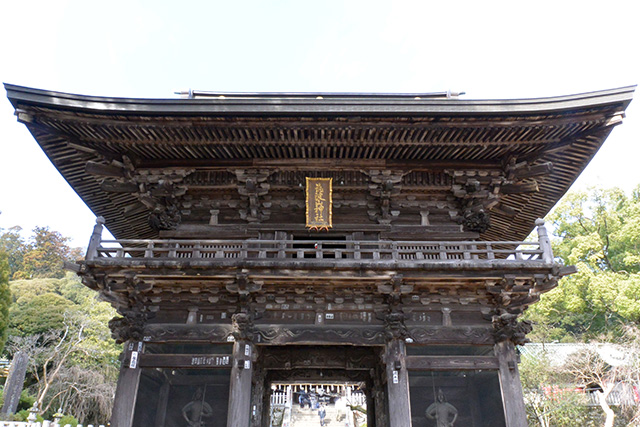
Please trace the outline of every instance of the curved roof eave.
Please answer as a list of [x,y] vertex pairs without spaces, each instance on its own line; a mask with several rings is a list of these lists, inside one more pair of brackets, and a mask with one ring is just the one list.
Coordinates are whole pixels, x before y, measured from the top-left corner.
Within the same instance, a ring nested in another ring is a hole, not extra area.
[[191,114],[208,115],[313,115],[409,115],[432,114],[483,115],[550,113],[620,103],[623,110],[631,101],[636,85],[613,89],[563,96],[540,98],[497,100],[469,100],[438,98],[415,99],[418,95],[370,94],[228,94],[218,97],[161,99],[119,98],[79,95],[24,87],[4,83],[8,98],[16,109],[19,104],[39,105],[78,111],[79,110],[108,114],[144,114],[157,115],[170,114],[187,115]]

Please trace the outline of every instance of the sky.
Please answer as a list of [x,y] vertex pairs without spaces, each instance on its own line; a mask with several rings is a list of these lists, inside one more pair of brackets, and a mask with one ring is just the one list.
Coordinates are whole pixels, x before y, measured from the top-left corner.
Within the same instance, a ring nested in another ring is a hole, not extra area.
[[[464,99],[530,98],[572,94],[640,84],[640,6],[636,0],[611,2],[569,1],[338,1],[160,1],[21,0],[4,3],[0,39],[0,81],[48,90],[91,95],[173,99],[175,91],[187,89],[246,92],[408,92],[465,91]],[[71,238],[72,245],[86,248],[95,218],[46,158],[24,126],[16,121],[10,104],[3,94],[0,105],[0,229],[20,225],[27,233],[36,226],[47,226]],[[615,129],[573,188],[586,189],[591,186],[620,187],[628,192],[640,183],[640,101],[632,101],[623,124]]]

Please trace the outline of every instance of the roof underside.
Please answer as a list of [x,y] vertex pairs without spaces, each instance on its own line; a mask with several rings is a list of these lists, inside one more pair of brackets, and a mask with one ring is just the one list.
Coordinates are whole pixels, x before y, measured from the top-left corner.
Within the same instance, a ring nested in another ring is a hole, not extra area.
[[155,237],[144,215],[124,216],[121,206],[134,201],[131,194],[108,194],[101,190],[99,181],[85,171],[85,163],[119,160],[125,155],[134,160],[138,169],[182,166],[211,168],[276,164],[280,161],[289,165],[328,160],[327,167],[347,161],[362,162],[381,167],[416,170],[451,167],[503,167],[510,158],[535,164],[553,162],[553,172],[538,181],[539,192],[503,195],[502,204],[519,212],[515,219],[496,212],[492,217],[493,226],[481,237],[487,240],[523,240],[533,227],[535,219],[544,216],[567,190],[595,154],[614,126],[620,122],[633,94],[634,87],[547,99],[496,101],[465,101],[454,99],[420,99],[416,96],[334,95],[324,97],[281,95],[227,95],[223,98],[156,100],[100,98],[58,93],[5,85],[10,99],[18,114],[54,165],[95,214],[105,216],[109,230],[118,238]]

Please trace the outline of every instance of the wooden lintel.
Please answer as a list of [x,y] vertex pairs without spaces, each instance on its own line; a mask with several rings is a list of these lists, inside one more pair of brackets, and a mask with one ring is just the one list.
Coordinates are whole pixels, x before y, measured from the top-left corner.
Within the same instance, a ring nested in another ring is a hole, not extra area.
[[86,163],[85,170],[89,174],[107,177],[114,177],[125,178],[126,174],[124,169],[120,167],[110,165],[106,165],[99,163],[90,161]]
[[497,357],[491,356],[406,356],[407,370],[414,370],[439,371],[462,370],[498,370],[499,366]]
[[307,170],[311,168],[315,170],[340,170],[358,168],[372,168],[426,170],[471,169],[492,169],[499,170],[502,166],[496,161],[476,161],[472,162],[458,161],[425,161],[370,159],[334,159],[329,163],[324,159],[297,159],[294,165],[290,159],[255,159],[251,160],[243,159],[191,159],[187,160],[183,159],[172,160],[166,159],[159,160],[146,159],[137,166],[141,169],[150,168],[183,167],[196,167],[209,170],[221,169],[225,170],[231,167],[245,167],[250,166],[264,168],[272,167],[281,170]]
[[134,193],[139,191],[138,187],[135,183],[131,182],[127,182],[125,183],[109,181],[104,181],[101,185],[101,190],[108,192],[119,193]]
[[538,185],[536,181],[530,181],[524,182],[510,184],[506,184],[501,186],[500,191],[504,194],[515,194],[532,193],[540,191]]
[[541,164],[522,168],[514,171],[514,179],[518,180],[522,179],[535,177],[550,174],[553,170],[553,164],[550,162],[546,162]]
[[232,363],[232,356],[227,354],[142,354],[139,358],[139,366],[142,368],[175,368],[198,369],[225,368],[231,367]]

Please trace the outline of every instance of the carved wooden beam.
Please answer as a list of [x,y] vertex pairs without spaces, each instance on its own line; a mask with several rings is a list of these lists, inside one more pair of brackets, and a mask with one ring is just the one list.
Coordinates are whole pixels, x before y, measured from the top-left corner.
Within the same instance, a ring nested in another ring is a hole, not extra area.
[[239,214],[241,218],[251,223],[260,222],[270,217],[270,209],[260,200],[269,193],[270,185],[266,182],[269,175],[275,171],[265,169],[234,169],[237,180],[237,189],[239,194],[244,198],[248,205],[247,209],[240,209]]

